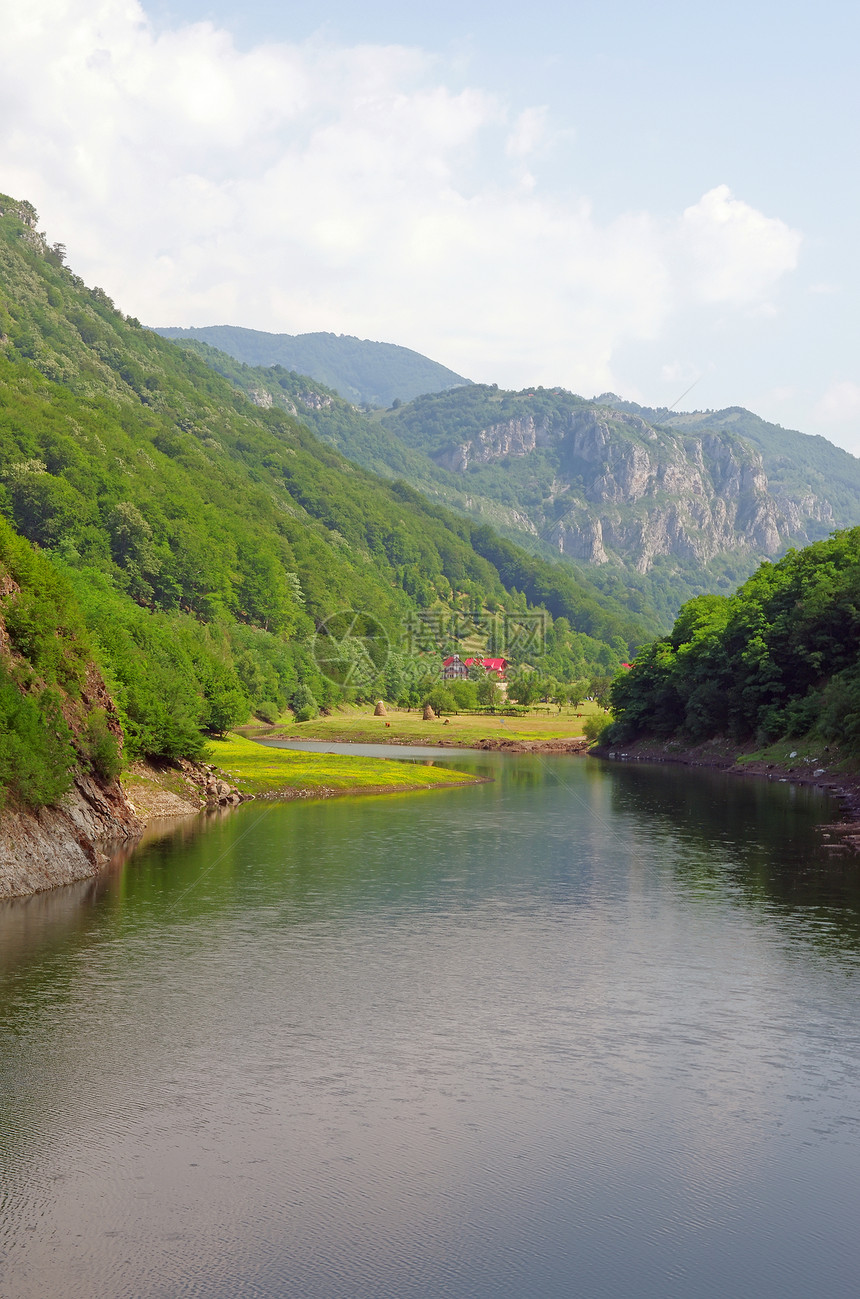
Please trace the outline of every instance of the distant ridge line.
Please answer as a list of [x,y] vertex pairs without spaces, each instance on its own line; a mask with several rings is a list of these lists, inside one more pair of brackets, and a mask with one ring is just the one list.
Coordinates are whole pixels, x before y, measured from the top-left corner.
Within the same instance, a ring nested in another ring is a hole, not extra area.
[[170,340],[194,339],[215,347],[247,365],[265,367],[279,365],[325,384],[347,400],[358,405],[388,408],[396,401],[408,402],[428,393],[437,393],[470,384],[469,379],[411,349],[399,345],[321,331],[295,335],[275,333],[228,325],[200,327],[156,327],[153,331]]

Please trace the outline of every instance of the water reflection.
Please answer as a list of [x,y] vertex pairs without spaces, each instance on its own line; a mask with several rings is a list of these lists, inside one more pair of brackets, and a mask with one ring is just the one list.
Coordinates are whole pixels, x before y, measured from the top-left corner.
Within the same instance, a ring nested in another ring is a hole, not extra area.
[[673,863],[677,879],[694,895],[733,898],[768,914],[772,909],[795,916],[815,941],[842,941],[852,950],[860,937],[860,871],[856,857],[832,858],[823,848],[818,826],[835,815],[835,803],[816,788],[769,782],[759,777],[741,778],[721,772],[696,772],[673,777],[662,767],[634,763],[612,766],[613,812],[648,824],[650,836],[664,844],[667,859]]
[[860,1185],[860,1055],[856,1035],[858,890],[844,863],[822,862],[814,825],[833,812],[821,795],[710,775],[554,758],[447,755],[442,758],[495,774],[495,783],[425,795],[244,806],[223,818],[193,821],[148,842],[99,881],[0,908],[0,1295],[137,1296],[448,1296],[688,1295],[854,1296],[858,1264],[853,1208]]

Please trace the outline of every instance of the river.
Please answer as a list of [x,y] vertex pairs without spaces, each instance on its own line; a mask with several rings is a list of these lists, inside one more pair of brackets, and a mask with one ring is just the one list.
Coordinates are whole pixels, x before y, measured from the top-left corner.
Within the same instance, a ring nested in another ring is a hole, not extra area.
[[860,1197],[860,871],[854,859],[827,860],[817,826],[835,811],[818,791],[712,774],[578,759],[433,752],[432,758],[495,776],[493,783],[430,793],[280,804],[258,803],[154,837],[96,881],[0,906],[0,1289],[2,1299],[271,1299],[564,1297],[855,1299],[860,1271],[856,1208]]

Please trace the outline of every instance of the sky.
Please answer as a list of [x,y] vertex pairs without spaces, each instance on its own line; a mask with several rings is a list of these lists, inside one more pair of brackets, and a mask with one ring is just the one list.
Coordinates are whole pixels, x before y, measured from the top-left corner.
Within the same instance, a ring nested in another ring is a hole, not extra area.
[[420,11],[389,0],[315,0],[314,4],[252,0],[0,0],[0,191],[33,202],[50,241],[66,244],[70,266],[89,283],[102,286],[122,310],[153,326],[231,324],[278,332],[330,331],[410,346],[474,380],[515,388],[560,385],[588,397],[608,390],[647,404],[685,409],[744,405],[776,423],[824,436],[860,455],[860,363],[855,318],[860,286],[858,127],[860,6],[727,0],[719,6],[656,0],[517,4],[440,0]]

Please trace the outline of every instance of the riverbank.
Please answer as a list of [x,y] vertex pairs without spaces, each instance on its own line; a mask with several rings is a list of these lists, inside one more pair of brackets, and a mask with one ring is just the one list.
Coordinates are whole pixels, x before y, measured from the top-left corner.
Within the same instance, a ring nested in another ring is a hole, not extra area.
[[0,899],[25,896],[97,876],[121,846],[136,843],[147,828],[191,818],[206,810],[226,810],[250,799],[322,799],[342,796],[416,792],[480,784],[486,779],[426,763],[325,754],[310,754],[266,747],[236,733],[211,742],[208,763],[180,760],[174,764],[135,763],[117,780],[106,786],[81,773],[63,806],[36,811],[6,807],[0,820]]
[[591,750],[593,756],[614,761],[640,761],[676,764],[724,771],[730,774],[815,787],[838,799],[843,809],[845,819],[821,826],[823,848],[829,852],[860,852],[860,765],[853,759],[846,758],[836,746],[804,741],[782,741],[763,748],[737,745],[722,736],[696,745],[687,745],[675,740],[640,739],[624,745],[600,746]]
[[227,738],[211,742],[211,758],[242,795],[260,798],[324,798],[342,795],[356,795],[429,790],[483,783],[483,779],[444,767],[435,767],[430,760],[420,763],[348,755],[306,753],[265,746],[239,734],[231,733]]
[[149,764],[135,764],[123,778],[123,785],[136,814],[146,824],[159,819],[192,815],[208,807],[229,807],[250,799],[302,799],[429,790],[479,783],[479,778],[432,765],[346,755],[301,753],[262,745],[244,735],[234,733],[210,742],[207,764],[185,762],[157,768]]
[[384,716],[377,718],[370,709],[345,708],[303,723],[289,721],[273,726],[257,725],[239,728],[240,733],[248,737],[294,740],[317,740],[341,743],[369,743],[476,749],[517,753],[584,753],[588,747],[582,731],[584,720],[597,710],[593,703],[584,703],[577,710],[565,709],[560,715],[555,709],[507,716],[496,714],[459,714],[424,720],[420,711],[389,708]]

